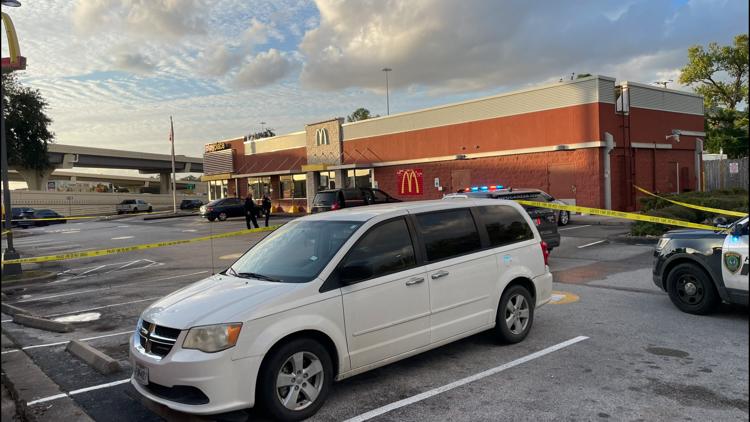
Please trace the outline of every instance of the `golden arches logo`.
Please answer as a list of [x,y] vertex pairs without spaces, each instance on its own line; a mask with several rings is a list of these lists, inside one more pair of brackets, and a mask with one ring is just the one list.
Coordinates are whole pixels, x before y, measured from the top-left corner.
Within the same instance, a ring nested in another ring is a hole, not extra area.
[[404,170],[399,170],[398,173],[400,177],[400,187],[399,194],[421,194],[421,180],[422,174],[421,170],[417,169],[408,169]]
[[318,146],[325,145],[329,145],[330,143],[329,137],[327,129],[324,128],[320,128],[316,130],[316,145]]
[[11,19],[4,11],[1,15],[2,23],[5,29],[9,54],[9,58],[2,58],[2,66],[3,70],[23,70],[26,66],[26,58],[21,55],[20,47],[15,28]]

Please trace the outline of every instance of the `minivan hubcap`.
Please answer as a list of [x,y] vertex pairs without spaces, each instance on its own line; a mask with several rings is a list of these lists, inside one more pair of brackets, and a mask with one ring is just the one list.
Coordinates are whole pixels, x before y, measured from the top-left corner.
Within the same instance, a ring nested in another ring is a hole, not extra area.
[[323,385],[323,379],[324,375],[322,365],[318,357],[312,353],[308,352],[298,352],[289,357],[281,367],[277,376],[276,387],[277,397],[286,408],[297,411],[305,408],[312,404],[319,395]]
[[524,332],[528,324],[529,316],[529,304],[522,295],[516,294],[511,297],[506,306],[505,311],[505,319],[507,328],[514,334],[518,335]]

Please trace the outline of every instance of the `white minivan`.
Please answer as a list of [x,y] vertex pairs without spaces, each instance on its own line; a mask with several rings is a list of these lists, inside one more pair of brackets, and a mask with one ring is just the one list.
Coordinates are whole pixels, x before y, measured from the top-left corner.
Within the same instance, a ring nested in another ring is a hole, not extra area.
[[144,310],[130,344],[134,388],[148,398],[179,411],[197,414],[212,414],[263,405],[275,419],[298,420],[312,416],[323,404],[334,380],[341,380],[491,328],[503,342],[514,343],[524,339],[532,327],[535,308],[549,302],[553,280],[546,261],[549,254],[532,221],[520,205],[512,201],[471,199],[463,201],[421,201],[383,204],[310,215],[285,224],[251,248],[227,270],[168,295]]

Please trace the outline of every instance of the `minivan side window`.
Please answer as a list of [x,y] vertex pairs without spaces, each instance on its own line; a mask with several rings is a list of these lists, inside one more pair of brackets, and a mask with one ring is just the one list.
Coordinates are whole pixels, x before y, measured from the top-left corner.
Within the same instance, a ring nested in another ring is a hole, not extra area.
[[479,234],[470,211],[467,207],[455,210],[418,214],[416,216],[426,249],[427,261],[436,261],[464,254],[481,249],[481,243]]
[[497,247],[514,243],[534,238],[533,237],[533,232],[521,214],[514,208],[507,206],[485,206],[477,208],[482,222],[485,226],[492,247]]
[[392,273],[406,270],[416,265],[415,253],[411,239],[405,220],[401,217],[371,228],[350,251],[341,266],[341,281],[350,284],[387,275]]

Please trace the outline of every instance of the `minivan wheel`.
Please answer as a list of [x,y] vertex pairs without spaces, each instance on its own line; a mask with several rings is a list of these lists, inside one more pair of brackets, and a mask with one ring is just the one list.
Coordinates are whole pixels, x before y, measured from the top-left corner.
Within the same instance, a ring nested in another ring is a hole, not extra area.
[[227,214],[224,212],[222,212],[218,214],[218,219],[221,221],[225,221],[227,218]]
[[527,289],[520,285],[514,285],[507,289],[503,294],[501,298],[497,313],[495,330],[500,340],[506,343],[517,343],[523,340],[528,334],[533,324],[534,306],[531,295]]
[[288,421],[299,421],[310,417],[318,411],[325,401],[329,393],[333,378],[333,367],[331,359],[326,349],[316,341],[308,338],[300,338],[285,344],[272,353],[261,369],[258,390],[260,402],[268,411],[274,419]]

